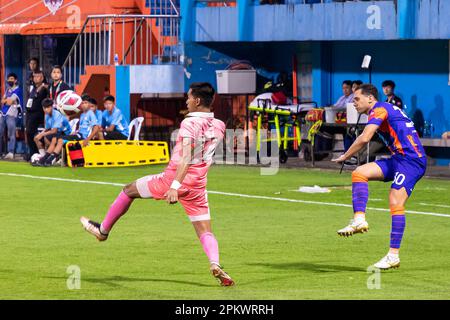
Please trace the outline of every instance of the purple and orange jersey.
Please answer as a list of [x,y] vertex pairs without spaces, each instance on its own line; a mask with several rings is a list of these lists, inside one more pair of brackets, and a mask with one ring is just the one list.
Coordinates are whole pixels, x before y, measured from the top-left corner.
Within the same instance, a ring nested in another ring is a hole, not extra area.
[[378,133],[393,155],[399,155],[414,158],[421,158],[426,157],[425,152],[413,123],[400,108],[391,104],[383,102],[377,102],[369,113],[369,119],[367,124],[379,125]]

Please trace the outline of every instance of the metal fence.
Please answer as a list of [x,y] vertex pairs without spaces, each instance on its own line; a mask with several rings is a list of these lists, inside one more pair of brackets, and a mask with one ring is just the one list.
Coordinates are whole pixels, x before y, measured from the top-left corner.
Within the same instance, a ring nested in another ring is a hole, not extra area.
[[[314,4],[340,2],[340,3],[347,2],[362,2],[383,1],[387,1],[385,0],[253,0],[253,5],[269,5],[292,4]],[[215,0],[197,0],[197,6],[217,6],[226,7],[235,6],[238,0],[221,0],[223,1]],[[388,1],[395,1],[397,0],[386,0]]]
[[180,64],[179,36],[180,32],[180,14],[160,14],[158,15],[98,15],[88,16],[69,53],[63,65],[65,82],[73,87],[80,82],[81,75],[85,74],[86,66],[128,65],[151,64],[162,64],[167,63]]

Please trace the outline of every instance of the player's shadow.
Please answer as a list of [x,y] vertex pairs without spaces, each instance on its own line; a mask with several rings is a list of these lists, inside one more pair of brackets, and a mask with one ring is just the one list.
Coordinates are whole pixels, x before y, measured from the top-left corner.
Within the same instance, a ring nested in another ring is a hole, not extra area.
[[300,262],[294,262],[290,263],[259,263],[247,264],[253,266],[261,266],[270,268],[274,269],[291,270],[302,270],[309,271],[317,273],[338,272],[367,272],[367,270],[363,268],[348,266],[337,265],[320,263]]
[[[191,285],[201,287],[217,287],[217,285],[209,285],[202,283],[187,281],[176,280],[166,279],[142,278],[136,278],[120,276],[115,276],[111,277],[100,277],[96,278],[88,277],[82,277],[81,280],[83,282],[87,282],[106,285],[112,287],[123,287],[122,283],[133,282],[163,282],[180,284],[187,285]],[[51,279],[67,279],[67,277],[44,277]]]

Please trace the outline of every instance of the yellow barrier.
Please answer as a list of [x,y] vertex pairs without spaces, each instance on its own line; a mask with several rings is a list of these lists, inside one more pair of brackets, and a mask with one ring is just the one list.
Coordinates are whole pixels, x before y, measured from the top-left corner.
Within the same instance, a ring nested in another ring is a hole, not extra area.
[[[85,162],[84,167],[112,167],[133,166],[153,164],[168,163],[170,159],[169,158],[168,143],[159,141],[138,141],[116,140],[103,140],[101,141],[91,141],[87,147],[83,147],[82,149]],[[78,143],[75,141],[71,141],[66,143],[67,162],[69,167],[73,167],[69,152],[69,146]]]

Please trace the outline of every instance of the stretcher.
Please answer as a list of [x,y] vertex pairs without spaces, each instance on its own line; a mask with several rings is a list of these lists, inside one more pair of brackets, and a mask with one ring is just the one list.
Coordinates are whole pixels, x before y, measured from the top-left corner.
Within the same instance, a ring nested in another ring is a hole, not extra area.
[[69,167],[116,167],[133,166],[168,163],[170,159],[167,142],[157,141],[140,141],[118,140],[104,140],[100,141],[90,141],[89,146],[83,147],[80,141],[70,141],[66,143],[65,149],[67,157],[67,163]]

